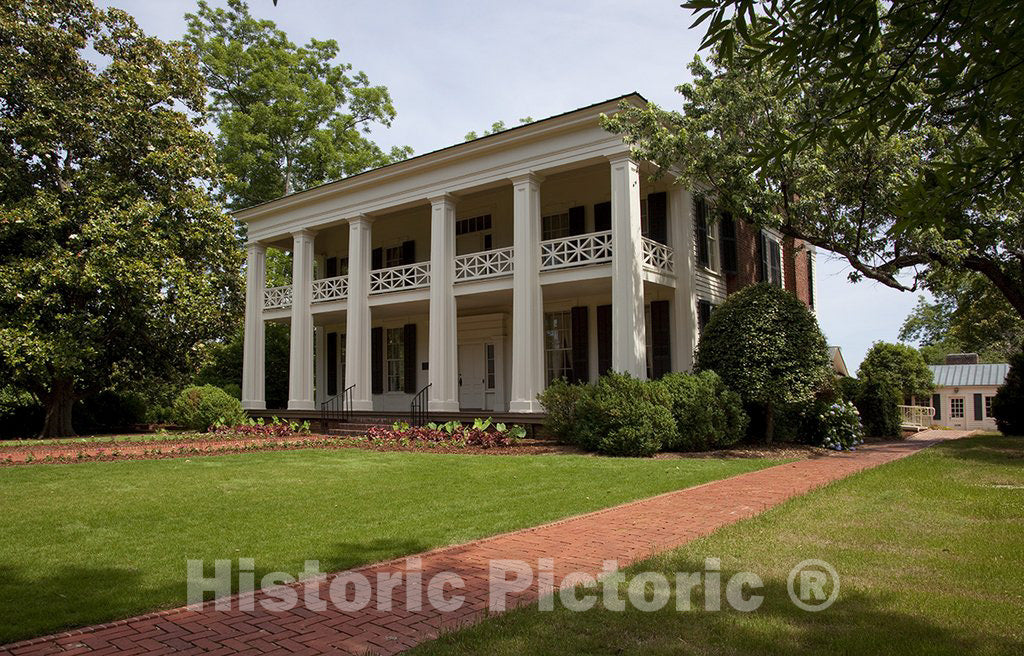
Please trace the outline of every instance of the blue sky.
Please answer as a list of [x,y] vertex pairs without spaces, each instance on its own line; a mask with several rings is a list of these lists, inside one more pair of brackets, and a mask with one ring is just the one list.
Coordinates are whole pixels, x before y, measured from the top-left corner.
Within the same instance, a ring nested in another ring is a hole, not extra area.
[[[697,52],[703,29],[688,30],[692,16],[679,7],[679,0],[592,0],[448,1],[280,0],[275,8],[270,0],[249,0],[252,14],[275,21],[298,44],[313,38],[337,40],[341,47],[340,59],[367,73],[372,83],[388,86],[399,114],[391,128],[375,130],[374,139],[386,149],[393,145],[411,145],[418,154],[456,143],[470,130],[481,131],[500,118],[510,125],[523,116],[542,118],[636,90],[662,106],[678,108],[680,103],[674,87],[688,78],[686,65]],[[895,341],[899,328],[918,298],[871,282],[848,283],[849,266],[826,253],[818,254],[818,318],[830,344],[840,345],[850,369],[855,370],[873,340]],[[167,39],[179,38],[184,31],[184,14],[195,9],[195,2],[168,0],[101,0],[100,4],[120,7],[134,15],[145,32]]]

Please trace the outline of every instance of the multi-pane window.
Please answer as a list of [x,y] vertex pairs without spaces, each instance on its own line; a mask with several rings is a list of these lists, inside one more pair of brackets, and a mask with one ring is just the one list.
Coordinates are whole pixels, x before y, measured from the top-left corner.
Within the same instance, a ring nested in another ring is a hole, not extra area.
[[963,418],[965,405],[963,397],[950,397],[950,418]]
[[709,219],[710,209],[706,200],[699,198],[696,204],[696,215],[695,219],[696,225],[697,259],[698,264],[709,269],[715,270],[717,254],[716,249],[716,227]]
[[383,255],[383,266],[387,268],[399,266],[403,265],[403,247],[401,245],[397,246],[384,248]]
[[546,379],[548,384],[559,378],[570,379],[572,371],[571,346],[571,313],[566,311],[544,313],[544,328]]
[[993,417],[992,410],[992,401],[993,397],[987,395],[984,399],[985,413],[985,417],[989,418]]
[[486,377],[486,389],[493,390],[496,388],[496,368],[495,345],[489,342],[485,347]]
[[760,234],[760,242],[759,247],[761,262],[759,263],[760,275],[760,279],[770,283],[779,287],[783,287],[782,268],[782,258],[781,245],[777,239],[762,231]]
[[488,214],[456,221],[455,228],[456,236],[470,233],[480,231],[490,230],[492,226],[491,214]]
[[542,217],[542,240],[546,241],[570,236],[570,227],[569,212],[554,214]]
[[698,326],[699,332],[703,332],[705,326],[709,323],[714,307],[712,303],[706,300],[700,299],[698,301]]
[[400,327],[386,329],[386,361],[387,391],[392,392],[399,392],[404,390],[404,355],[405,351],[404,336],[404,329]]

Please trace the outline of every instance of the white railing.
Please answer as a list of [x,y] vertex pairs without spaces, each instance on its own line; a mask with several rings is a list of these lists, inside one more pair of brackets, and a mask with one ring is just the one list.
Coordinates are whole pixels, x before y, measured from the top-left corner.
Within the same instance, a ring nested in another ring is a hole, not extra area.
[[612,231],[604,231],[541,242],[541,269],[546,270],[585,265],[610,261],[612,256]]
[[430,262],[421,262],[412,264],[371,271],[370,278],[370,293],[383,293],[416,288],[430,285]]
[[311,298],[313,303],[345,299],[348,292],[348,276],[338,276],[329,278],[320,279],[312,281],[312,293]]
[[462,255],[455,258],[455,281],[475,280],[513,274],[513,247],[505,248]]
[[286,285],[284,286],[264,288],[264,310],[286,308],[292,305],[292,285]]
[[643,239],[643,261],[644,267],[659,273],[670,274],[674,274],[673,250],[668,246],[652,239],[645,237]]
[[925,406],[915,406],[902,405],[898,406],[901,416],[901,427],[911,429],[924,429],[931,425],[934,415],[934,408]]

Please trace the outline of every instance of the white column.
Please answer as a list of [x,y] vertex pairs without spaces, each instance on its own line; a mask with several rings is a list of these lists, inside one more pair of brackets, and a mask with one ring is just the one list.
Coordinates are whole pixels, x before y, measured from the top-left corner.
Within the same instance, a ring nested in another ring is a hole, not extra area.
[[292,313],[290,331],[290,347],[289,393],[288,410],[313,410],[315,406],[313,395],[313,329],[310,305],[312,281],[314,233],[307,231],[300,231],[293,234]]
[[327,392],[326,369],[326,330],[323,326],[319,327],[314,326],[315,350],[314,354],[315,360],[315,395],[317,404],[324,402],[328,399]]
[[612,370],[624,372],[638,378],[646,378],[646,359],[641,220],[640,215],[640,188],[637,164],[627,155],[610,159],[611,181],[613,271],[612,288]]
[[514,186],[513,320],[512,333],[512,387],[509,407],[511,412],[541,412],[542,407],[536,397],[544,388],[543,298],[539,275],[541,230],[540,193],[541,177],[531,173],[511,179]]
[[266,408],[265,399],[265,338],[263,314],[264,300],[264,291],[266,284],[266,247],[262,244],[250,241],[247,245],[246,295],[243,354],[242,404],[245,409],[261,410]]
[[368,303],[371,257],[371,218],[364,216],[349,219],[349,264],[346,323],[345,386],[354,385],[352,409],[357,410],[372,410],[371,381],[371,351],[370,337],[371,311]]
[[[453,285],[454,280],[455,232],[455,199],[450,195],[446,194],[431,199],[430,284],[428,375],[430,386],[428,393],[428,410],[439,412],[450,412],[459,410],[457,356],[457,319]],[[407,390],[413,394],[417,390]]]
[[696,297],[693,292],[693,274],[695,270],[695,236],[693,220],[693,204],[692,193],[681,187],[673,187],[669,193],[668,204],[670,227],[670,239],[673,252],[676,281],[672,303],[671,321],[672,337],[672,371],[690,371],[693,367],[693,356],[697,343],[697,318]]

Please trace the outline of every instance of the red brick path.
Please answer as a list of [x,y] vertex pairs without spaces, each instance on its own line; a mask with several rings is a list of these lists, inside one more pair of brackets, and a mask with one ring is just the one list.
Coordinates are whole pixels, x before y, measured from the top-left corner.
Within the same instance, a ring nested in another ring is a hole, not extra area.
[[[570,572],[600,573],[604,560],[616,559],[620,567],[683,544],[837,479],[914,453],[937,442],[966,435],[958,431],[928,431],[906,441],[865,446],[854,453],[814,458],[764,469],[528,529],[419,554],[424,589],[437,572],[457,572],[465,582],[465,588],[445,591],[445,598],[462,594],[466,602],[456,611],[443,613],[433,608],[424,593],[422,610],[406,610],[404,585],[394,589],[392,610],[378,610],[375,596],[365,610],[345,612],[330,603],[329,586],[359,572],[373,582],[380,573],[404,573],[418,568],[405,558],[329,575],[311,585],[327,603],[328,610],[316,611],[303,608],[280,612],[263,609],[259,601],[278,597],[256,592],[254,610],[243,610],[245,598],[231,597],[231,610],[216,611],[209,602],[201,609],[178,608],[0,647],[0,654],[164,654],[168,653],[253,654],[394,654],[437,636],[439,631],[482,620],[488,605],[488,563],[495,559],[517,559],[538,568],[538,558],[552,558],[556,582]],[[526,591],[509,595],[510,606],[536,602],[539,593],[535,582]],[[349,586],[347,600],[355,597],[354,588]],[[291,586],[301,597],[302,584]]]

